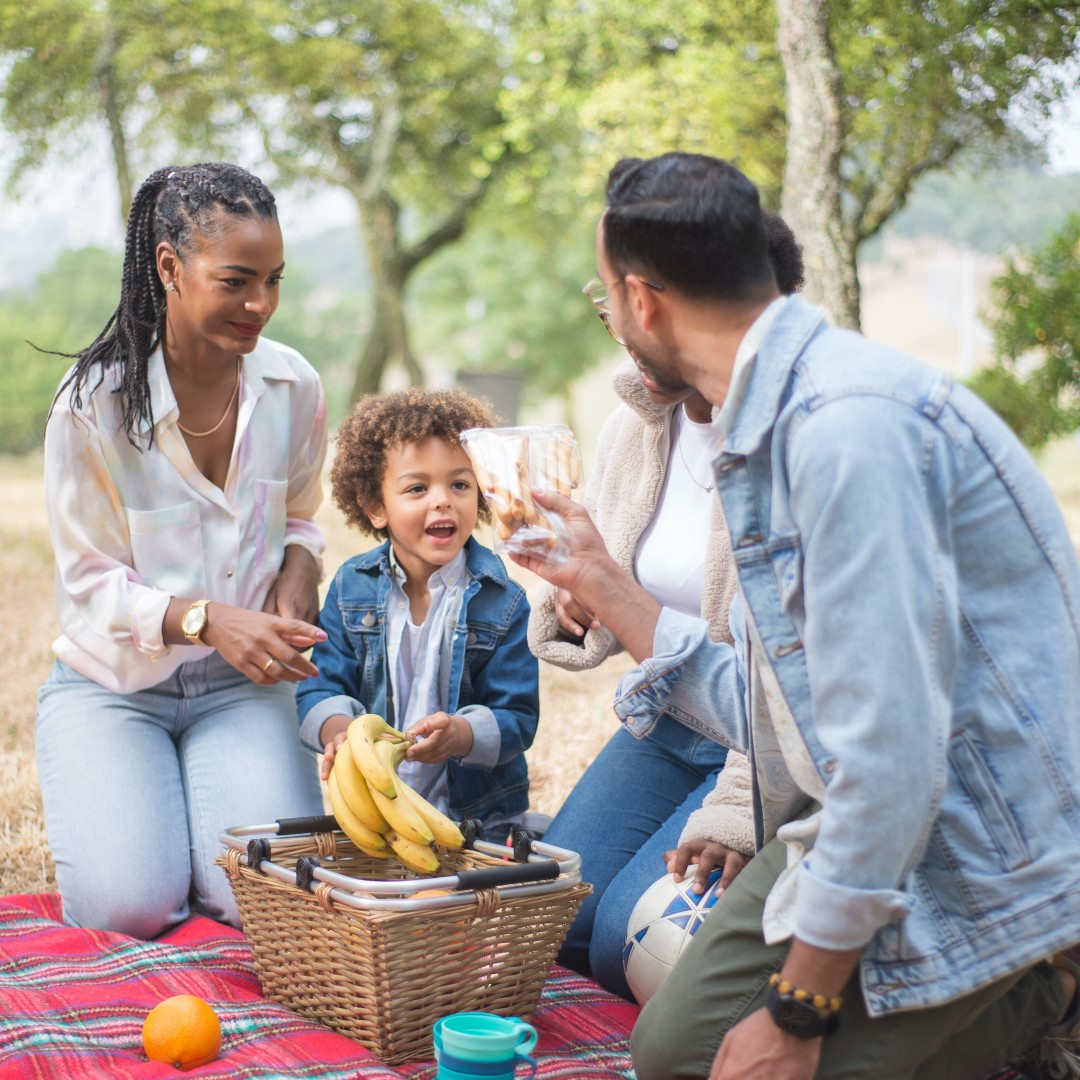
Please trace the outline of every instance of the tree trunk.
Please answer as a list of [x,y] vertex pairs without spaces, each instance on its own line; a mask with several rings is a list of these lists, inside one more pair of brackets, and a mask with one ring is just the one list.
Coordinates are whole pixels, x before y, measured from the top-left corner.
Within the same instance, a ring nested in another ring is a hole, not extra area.
[[423,383],[423,373],[410,347],[404,309],[404,289],[411,267],[400,250],[397,228],[398,220],[397,207],[387,196],[380,196],[361,205],[361,226],[374,288],[374,315],[371,329],[358,362],[352,392],[352,401],[366,393],[378,393],[386,370],[396,363],[403,365],[413,385]]
[[102,40],[95,59],[94,69],[96,88],[101,108],[105,118],[110,138],[119,197],[122,229],[126,231],[133,195],[134,187],[128,157],[126,140],[122,119],[122,110],[117,97],[114,64],[117,47],[116,32],[111,13],[106,12]]
[[859,291],[854,240],[844,229],[841,204],[840,160],[842,147],[841,76],[830,44],[826,0],[776,0],[779,50],[785,71],[788,132],[781,212],[803,248],[807,280],[806,297],[825,308],[836,325],[859,328]]

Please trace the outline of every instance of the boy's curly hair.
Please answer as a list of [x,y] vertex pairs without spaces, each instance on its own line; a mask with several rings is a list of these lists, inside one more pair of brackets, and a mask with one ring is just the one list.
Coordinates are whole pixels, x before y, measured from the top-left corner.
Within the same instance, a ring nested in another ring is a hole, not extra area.
[[[484,400],[459,390],[432,391],[411,387],[404,390],[387,394],[369,394],[360,398],[338,428],[336,436],[336,454],[330,475],[333,499],[349,523],[355,525],[362,533],[387,539],[387,531],[373,526],[367,510],[383,505],[382,484],[386,470],[388,452],[391,448],[421,443],[434,435],[458,446],[460,433],[471,427],[495,427],[495,417],[489,404]],[[489,509],[478,490],[478,512],[481,520],[489,520]]]

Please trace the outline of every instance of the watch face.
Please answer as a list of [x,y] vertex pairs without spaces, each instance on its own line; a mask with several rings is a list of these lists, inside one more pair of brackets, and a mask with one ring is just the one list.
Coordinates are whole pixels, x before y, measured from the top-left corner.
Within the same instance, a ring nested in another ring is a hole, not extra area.
[[204,607],[192,607],[185,614],[182,620],[182,630],[187,635],[194,636],[199,634],[205,625],[206,621],[206,613]]
[[812,1038],[825,1034],[829,1022],[810,1003],[797,1001],[791,998],[776,996],[767,1001],[767,1007],[776,1024],[781,1030],[800,1038]]

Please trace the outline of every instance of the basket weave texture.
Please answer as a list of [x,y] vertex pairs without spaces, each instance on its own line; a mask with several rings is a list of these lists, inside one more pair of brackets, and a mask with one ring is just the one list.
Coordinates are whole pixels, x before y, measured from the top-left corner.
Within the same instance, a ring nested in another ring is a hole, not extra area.
[[[432,1024],[448,1013],[478,1010],[527,1019],[534,1010],[558,949],[591,885],[579,882],[541,896],[515,897],[498,889],[484,890],[454,906],[408,911],[359,911],[334,899],[329,885],[321,882],[313,893],[250,869],[242,852],[230,850],[217,860],[229,877],[265,996],[356,1040],[389,1065],[433,1057]],[[319,855],[323,867],[362,880],[414,879],[398,862],[363,856],[341,833],[298,837],[274,849],[273,861],[291,869],[299,855]],[[474,851],[439,854],[447,874],[499,865],[501,861]]]

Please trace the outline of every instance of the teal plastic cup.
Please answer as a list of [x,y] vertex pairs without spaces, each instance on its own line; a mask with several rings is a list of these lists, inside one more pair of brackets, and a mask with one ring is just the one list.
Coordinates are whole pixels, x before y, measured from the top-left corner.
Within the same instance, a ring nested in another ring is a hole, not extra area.
[[439,1067],[438,1080],[458,1080],[459,1076],[482,1077],[486,1080],[513,1080],[517,1064],[522,1063],[530,1068],[522,1077],[532,1077],[535,1072],[535,1062],[528,1054],[536,1046],[537,1034],[533,1026],[515,1017],[503,1017],[484,1012],[467,1012],[447,1015],[434,1023],[433,1036]]

